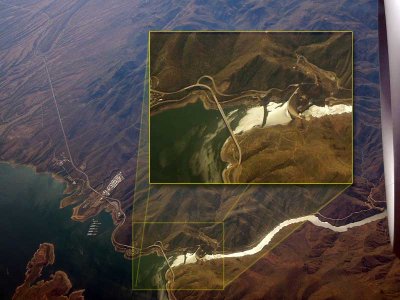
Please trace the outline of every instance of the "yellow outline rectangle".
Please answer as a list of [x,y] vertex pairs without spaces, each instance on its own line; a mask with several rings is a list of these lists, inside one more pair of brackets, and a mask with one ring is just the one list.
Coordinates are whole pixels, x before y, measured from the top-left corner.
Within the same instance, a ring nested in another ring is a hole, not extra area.
[[[217,221],[142,221],[144,222],[136,221],[138,222],[132,221],[132,248],[134,248],[134,238],[133,240],[134,233],[133,228],[134,224],[174,224],[211,224],[209,225],[222,224],[222,251],[220,254],[225,255],[225,222],[221,221],[215,222]],[[172,291],[223,291],[225,288],[225,258],[226,257],[222,256],[222,288],[218,289],[172,289]],[[133,283],[134,279],[134,270],[133,272],[134,259],[132,259],[131,262],[132,275],[131,282],[131,291],[165,291],[167,288],[159,289],[145,289],[135,288]]]
[[150,104],[150,80],[151,73],[150,50],[150,37],[151,33],[251,33],[274,32],[283,32],[294,33],[298,32],[307,33],[305,32],[314,33],[329,33],[342,32],[351,33],[352,37],[351,47],[352,67],[352,139],[351,152],[352,150],[351,164],[352,174],[350,182],[341,182],[337,183],[333,182],[313,182],[309,183],[305,182],[264,182],[260,183],[252,182],[247,183],[245,182],[232,183],[216,182],[151,182],[151,178],[150,174],[151,170],[150,165],[150,159],[151,155],[150,151],[150,133],[151,129],[150,120],[150,106],[148,104],[148,173],[148,184],[151,185],[244,185],[248,184],[253,185],[352,185],[354,182],[354,31],[352,30],[148,30],[148,77],[147,81],[148,91],[148,103]]

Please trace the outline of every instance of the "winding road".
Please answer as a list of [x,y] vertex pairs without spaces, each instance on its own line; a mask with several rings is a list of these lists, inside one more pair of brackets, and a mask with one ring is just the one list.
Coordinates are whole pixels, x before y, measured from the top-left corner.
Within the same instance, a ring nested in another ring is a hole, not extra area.
[[[68,141],[65,131],[60,112],[52,81],[49,70],[47,60],[45,54],[38,54],[37,49],[38,45],[37,43],[33,51],[33,55],[43,60],[44,67],[50,88],[52,97],[56,110],[65,145],[66,147],[69,159],[68,160],[76,171],[84,176],[86,185],[91,191],[102,197],[112,206],[117,210],[117,214],[120,218],[120,222],[117,223],[115,228],[112,234],[111,239],[113,244],[131,250],[132,246],[120,243],[115,239],[115,234],[119,227],[123,225],[126,220],[126,216],[123,210],[122,210],[120,201],[117,199],[105,196],[91,186],[89,176],[75,165],[73,160]],[[41,25],[46,24],[51,21],[50,16],[45,12],[41,10],[35,10],[28,8],[23,7],[9,4],[0,1],[0,3],[11,7],[19,9],[28,11],[34,13],[38,13],[44,15],[46,19],[45,23]]]
[[[242,160],[242,153],[241,148],[237,139],[234,133],[224,112],[222,107],[219,102],[212,88],[204,84],[198,83],[191,85],[184,88],[178,91],[174,92],[165,92],[154,90],[152,89],[151,91],[162,95],[175,94],[175,93],[196,88],[200,88],[204,89],[210,93],[215,103],[230,134],[234,142],[238,152],[238,160],[237,164],[240,165]],[[203,78],[212,78],[206,75],[199,78],[198,82]],[[212,82],[215,87],[215,83],[213,79]]]

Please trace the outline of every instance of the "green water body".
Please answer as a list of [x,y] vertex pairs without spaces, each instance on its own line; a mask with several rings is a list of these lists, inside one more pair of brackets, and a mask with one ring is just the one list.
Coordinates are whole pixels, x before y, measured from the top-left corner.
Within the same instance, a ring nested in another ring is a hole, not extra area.
[[[222,171],[226,168],[227,164],[221,160],[220,155],[221,148],[229,136],[229,132],[224,123],[218,110],[206,110],[200,100],[195,103],[189,104],[183,107],[164,111],[155,115],[150,117],[150,172],[151,182],[156,183],[205,183],[212,182],[222,183]],[[233,128],[237,125],[240,119],[245,113],[244,108],[233,107],[235,108],[224,108],[225,115],[229,115],[232,112],[238,110],[229,118],[228,118]]]
[[85,289],[85,299],[131,299],[131,261],[124,259],[122,254],[115,252],[110,240],[111,234],[114,227],[110,216],[104,212],[96,218],[102,223],[97,236],[86,236],[91,220],[84,223],[75,222],[70,219],[72,208],[59,209],[60,200],[64,197],[63,192],[66,185],[55,180],[48,174],[38,174],[31,168],[23,166],[14,166],[4,163],[0,163],[0,226],[1,230],[0,241],[0,299],[10,299],[17,286],[23,283],[26,266],[41,242],[49,242],[55,244],[55,264],[44,269],[43,278],[59,269],[66,272],[70,278],[74,289]]
[[132,264],[132,285],[133,289],[137,291],[142,290],[160,290],[165,289],[165,279],[164,277],[168,267],[167,266],[164,257],[160,257],[154,254],[143,256],[139,259],[135,259]]

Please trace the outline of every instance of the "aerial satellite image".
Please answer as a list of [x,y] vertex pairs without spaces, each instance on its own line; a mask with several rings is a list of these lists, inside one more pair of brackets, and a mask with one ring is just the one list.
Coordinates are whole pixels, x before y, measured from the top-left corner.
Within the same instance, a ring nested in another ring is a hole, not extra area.
[[352,32],[202,32],[150,32],[150,183],[352,183],[352,87],[353,73]]
[[[91,300],[216,299],[400,299],[400,260],[393,254],[388,233],[380,115],[377,6],[375,0],[280,0],[213,1],[87,0],[0,0],[0,299],[31,300],[87,299]],[[188,185],[180,183],[230,183]]]

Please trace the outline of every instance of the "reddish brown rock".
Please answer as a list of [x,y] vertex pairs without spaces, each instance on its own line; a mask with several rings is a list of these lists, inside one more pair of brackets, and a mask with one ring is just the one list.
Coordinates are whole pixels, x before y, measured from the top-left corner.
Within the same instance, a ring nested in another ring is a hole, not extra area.
[[75,291],[69,294],[72,287],[72,285],[66,273],[62,271],[56,271],[49,280],[44,280],[36,281],[40,278],[43,268],[54,263],[55,259],[54,250],[54,245],[49,243],[44,243],[39,246],[32,259],[28,263],[24,283],[17,288],[13,296],[12,300],[61,300],[65,299],[74,300],[84,300],[83,294],[84,290]]

